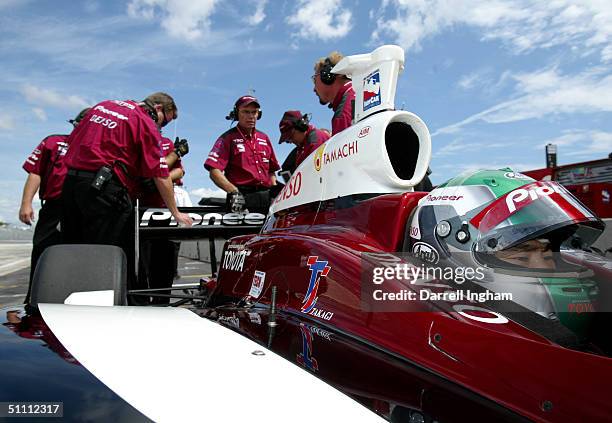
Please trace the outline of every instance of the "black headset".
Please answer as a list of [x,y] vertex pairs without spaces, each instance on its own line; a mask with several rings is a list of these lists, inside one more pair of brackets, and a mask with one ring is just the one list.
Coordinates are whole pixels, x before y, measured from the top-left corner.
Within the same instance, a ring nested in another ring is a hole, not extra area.
[[158,123],[158,115],[156,110],[155,109],[155,105],[149,100],[144,100],[143,102],[146,107],[146,110],[155,123]]
[[[226,120],[237,121],[238,121],[238,108],[236,104],[235,104],[233,108],[225,118]],[[257,116],[257,120],[260,120],[262,116],[262,110],[260,109]]]
[[308,130],[310,119],[308,114],[304,114],[300,119],[295,121],[294,124],[294,128],[299,131],[301,132],[305,132]]
[[337,75],[331,72],[331,71],[334,66],[328,56],[324,62],[324,64],[320,67],[319,72],[320,78],[322,83],[326,85],[332,85],[336,79]]

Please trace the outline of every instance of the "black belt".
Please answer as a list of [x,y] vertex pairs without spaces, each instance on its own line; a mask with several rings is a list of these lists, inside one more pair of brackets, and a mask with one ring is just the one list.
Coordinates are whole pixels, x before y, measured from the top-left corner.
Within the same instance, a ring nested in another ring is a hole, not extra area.
[[71,176],[76,176],[89,177],[93,178],[95,177],[97,172],[91,171],[72,169],[68,169],[68,170],[67,174]]
[[269,191],[271,189],[268,187],[266,187],[262,185],[254,186],[243,186],[237,185],[238,190],[242,193],[245,194],[249,194],[257,192],[265,191]]
[[[97,172],[85,170],[81,170],[69,168],[67,172],[67,175],[92,179],[96,178]],[[125,187],[117,177],[116,174],[113,174],[113,177],[107,182],[118,187],[125,188]]]

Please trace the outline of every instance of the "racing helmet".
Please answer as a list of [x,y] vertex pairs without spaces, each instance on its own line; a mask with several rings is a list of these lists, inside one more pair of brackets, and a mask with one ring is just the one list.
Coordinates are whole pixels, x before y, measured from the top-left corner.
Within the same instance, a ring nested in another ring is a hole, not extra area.
[[593,273],[563,260],[561,254],[547,254],[545,263],[511,260],[507,258],[512,251],[527,251],[531,248],[553,252],[588,249],[603,231],[605,224],[560,184],[550,181],[538,181],[505,167],[499,170],[482,170],[466,172],[442,184],[421,199],[411,216],[404,248],[428,265],[479,268],[483,277],[475,282],[493,292],[513,292],[513,301],[530,310],[551,319],[559,319],[566,326],[580,332],[586,320],[565,312],[571,308],[570,304],[594,302],[597,291],[596,283],[589,279]]

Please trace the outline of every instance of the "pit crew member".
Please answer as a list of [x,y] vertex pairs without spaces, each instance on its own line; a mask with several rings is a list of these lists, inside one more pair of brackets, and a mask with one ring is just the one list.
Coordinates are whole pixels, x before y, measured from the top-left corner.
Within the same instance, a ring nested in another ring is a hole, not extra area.
[[328,133],[318,129],[311,124],[307,114],[303,114],[297,110],[291,110],[285,112],[279,124],[279,128],[281,133],[279,143],[290,142],[297,146],[295,161],[295,165],[291,171],[291,173],[315,150],[331,137]]
[[334,111],[331,123],[332,125],[332,136],[351,126],[354,113],[355,93],[353,89],[351,80],[347,76],[331,73],[332,68],[345,56],[335,50],[326,57],[320,59],[315,63],[314,68],[315,73],[312,77],[314,85],[314,91],[318,97],[321,105],[326,105]]
[[257,99],[249,94],[238,99],[226,119],[239,122],[219,137],[210,152],[204,166],[208,171],[213,182],[227,193],[227,207],[234,212],[240,212],[245,208],[252,212],[267,213],[270,203],[270,188],[276,185],[275,171],[280,168],[268,135],[256,129],[256,121],[261,118],[260,104]]
[[[68,147],[67,139],[69,135],[49,135],[39,144],[25,161],[22,167],[28,174],[23,191],[19,215],[20,221],[30,226],[35,219],[35,215],[32,205],[33,198],[38,190],[42,205],[39,214],[39,218],[34,231],[28,292],[25,299],[25,304],[29,302],[32,279],[36,265],[41,254],[47,247],[61,243],[61,234],[58,228],[61,215],[61,190],[67,170],[64,160]],[[68,121],[75,127],[90,109],[85,107],[75,118]]]
[[[139,273],[139,286],[147,286],[152,289],[171,288],[176,271],[175,262],[175,242],[163,239],[142,240],[140,249],[141,265]],[[182,178],[185,173],[180,159],[189,152],[188,141],[177,137],[174,143],[168,138],[163,137],[161,146],[169,169],[169,175],[174,184]],[[143,207],[165,208],[166,204],[156,188],[154,182],[150,179],[145,179],[142,184],[139,204]],[[170,298],[152,297],[151,304],[168,304]],[[170,292],[162,291],[163,295]]]
[[150,95],[140,103],[130,100],[106,100],[94,106],[88,115],[69,137],[70,148],[65,159],[68,170],[63,187],[62,198],[63,215],[61,223],[65,243],[84,243],[117,245],[123,248],[127,257],[129,289],[135,284],[133,218],[134,211],[132,205],[136,195],[140,178],[152,178],[163,200],[178,223],[187,226],[192,224],[190,217],[177,209],[174,199],[172,184],[161,148],[161,128],[177,117],[177,107],[172,97],[165,93],[158,92]]

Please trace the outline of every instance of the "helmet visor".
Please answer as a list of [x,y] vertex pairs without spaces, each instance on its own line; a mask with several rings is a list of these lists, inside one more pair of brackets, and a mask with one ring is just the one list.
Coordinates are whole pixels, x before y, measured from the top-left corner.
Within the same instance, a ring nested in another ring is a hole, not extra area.
[[531,239],[552,237],[553,249],[564,248],[581,249],[589,247],[600,235],[604,226],[603,222],[562,186],[555,182],[539,181],[521,187],[505,194],[487,206],[471,219],[470,223],[479,230],[474,251],[483,253],[500,251]]

